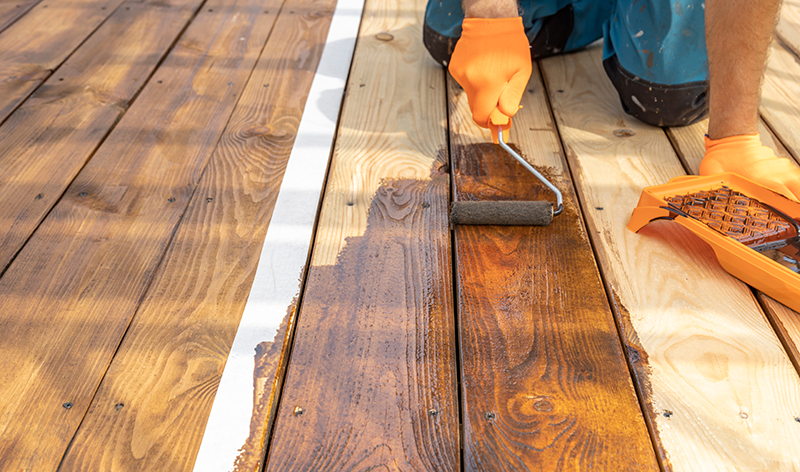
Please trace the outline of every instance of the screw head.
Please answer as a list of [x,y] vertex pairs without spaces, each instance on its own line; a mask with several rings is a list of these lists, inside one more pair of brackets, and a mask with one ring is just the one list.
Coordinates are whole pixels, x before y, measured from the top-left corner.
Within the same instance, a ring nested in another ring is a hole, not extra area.
[[438,412],[436,409],[432,408],[430,410],[429,408],[428,414],[432,417],[433,417],[437,416]]
[[124,404],[123,403],[119,403],[115,405],[115,409],[118,410],[122,409],[124,406]]
[[293,416],[299,416],[303,414],[304,413],[304,409],[302,407],[298,406],[294,407]]
[[663,412],[663,416],[667,418],[670,418],[673,414],[673,412],[669,410],[664,410]]
[[496,416],[494,412],[486,412],[485,414],[485,418],[490,421],[492,421],[494,420]]
[[66,409],[71,409],[73,407],[73,403],[71,402],[66,402],[62,404],[62,407]]

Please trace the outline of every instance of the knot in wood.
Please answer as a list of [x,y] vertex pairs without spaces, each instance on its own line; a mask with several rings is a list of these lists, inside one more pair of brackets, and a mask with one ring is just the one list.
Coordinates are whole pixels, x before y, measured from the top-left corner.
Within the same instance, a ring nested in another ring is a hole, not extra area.
[[387,32],[382,32],[375,35],[375,38],[381,41],[390,41],[394,39],[393,35]]
[[631,137],[635,135],[635,132],[629,129],[618,129],[613,131],[614,136],[615,136],[619,138],[624,138]]

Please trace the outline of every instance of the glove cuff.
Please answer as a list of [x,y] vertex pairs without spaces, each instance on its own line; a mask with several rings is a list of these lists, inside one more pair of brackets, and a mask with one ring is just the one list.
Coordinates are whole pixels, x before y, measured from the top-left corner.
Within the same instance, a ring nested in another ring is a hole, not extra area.
[[522,19],[520,16],[508,18],[465,18],[462,23],[462,38],[468,37],[472,39],[487,40],[498,43],[507,37],[513,37],[520,34],[525,35]]
[[758,133],[751,135],[743,135],[731,136],[714,140],[710,139],[706,134],[705,139],[705,148],[707,153],[713,150],[741,149],[753,147],[761,147],[762,144]]

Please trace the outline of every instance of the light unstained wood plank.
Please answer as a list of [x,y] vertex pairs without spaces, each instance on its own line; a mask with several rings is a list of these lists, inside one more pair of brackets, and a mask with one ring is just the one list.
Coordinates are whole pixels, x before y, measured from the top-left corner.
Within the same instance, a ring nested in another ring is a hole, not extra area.
[[[247,412],[243,431],[218,422],[219,433],[233,435],[234,448],[216,447],[195,461],[223,368],[245,306],[268,226],[272,232],[273,211],[306,100],[322,52],[335,0],[292,2],[293,13],[284,7],[235,111],[151,285],[99,389],[63,463],[62,470],[192,470],[258,470],[270,414],[274,407],[274,380],[280,370],[286,326],[247,347],[249,377],[237,386],[244,398],[240,405],[223,405],[234,411],[241,407]],[[281,274],[294,288],[305,258],[290,273]],[[288,301],[275,325],[290,308]],[[317,192],[311,219],[320,200]],[[259,354],[253,367],[254,347]],[[278,3],[267,6],[277,12]],[[325,162],[318,171],[324,176]],[[218,432],[206,430],[213,438]],[[251,323],[242,329],[254,329]]]
[[2,31],[12,24],[15,21],[29,11],[29,10],[41,0],[0,0],[0,31]]
[[183,29],[201,0],[151,0],[119,9],[0,127],[0,245],[0,273],[5,269],[114,125]]
[[[54,470],[82,419],[167,246],[260,53],[274,22],[274,15],[264,14],[259,0],[211,0],[199,14],[135,102],[13,262],[0,281],[0,299],[5,300],[0,319],[4,334],[0,347],[3,362],[0,369],[0,470]],[[179,447],[171,453],[183,454]]]
[[[658,470],[658,464],[633,385],[612,314],[603,288],[544,92],[536,66],[522,101],[523,108],[515,115],[509,141],[565,194],[565,210],[547,227],[455,226],[457,297],[460,328],[465,469],[470,470]],[[450,129],[455,200],[554,200],[554,195],[501,148],[492,144],[490,135],[473,124],[464,91],[449,77]]]
[[780,18],[776,28],[776,34],[796,54],[800,55],[800,0],[784,0],[780,14]]
[[[756,295],[764,308],[778,336],[781,340],[796,369],[800,372],[800,314],[790,309],[761,292],[755,291]],[[704,154],[704,134],[707,127],[707,119],[702,122],[688,127],[670,128],[668,131],[679,155],[690,173],[697,174],[699,170],[699,166]],[[778,156],[792,158],[788,151],[761,120],[759,126],[759,132],[763,144],[772,147]]]
[[[546,60],[541,63],[557,120],[607,286],[614,303],[647,416],[663,465],[674,470],[762,469],[793,470],[800,466],[800,460],[793,451],[800,440],[800,430],[794,418],[800,409],[800,379],[748,288],[722,270],[709,247],[675,223],[657,221],[634,235],[625,226],[644,186],[659,184],[685,173],[663,131],[641,123],[623,113],[616,93],[602,70],[600,48],[591,48],[584,52]],[[633,137],[616,137],[612,131],[623,128],[634,131]]]
[[[366,3],[321,214],[312,259],[298,317],[295,338],[267,462],[267,470],[450,470],[459,469],[458,415],[450,251],[447,217],[448,179],[446,172],[445,84],[443,71],[427,55],[420,39],[424,1],[371,0]],[[375,35],[385,32],[393,39],[381,42]]]
[[67,3],[56,0],[43,0],[24,16],[0,34],[0,124],[88,37],[95,31],[124,0],[71,0]]
[[[761,116],[778,138],[796,158],[800,156],[800,137],[796,131],[800,120],[800,107],[796,106],[800,98],[800,65],[797,58],[779,43],[773,41],[762,87],[762,96],[760,110]],[[762,137],[766,135],[762,132]]]

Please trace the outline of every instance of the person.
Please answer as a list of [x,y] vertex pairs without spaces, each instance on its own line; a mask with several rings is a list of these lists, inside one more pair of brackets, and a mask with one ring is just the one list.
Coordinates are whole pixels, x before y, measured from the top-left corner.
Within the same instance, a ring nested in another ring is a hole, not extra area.
[[607,0],[519,0],[471,0],[428,0],[423,29],[423,42],[433,58],[447,68],[466,92],[474,121],[483,128],[510,127],[531,73],[531,60],[579,49],[603,37],[603,67],[618,93],[625,112],[653,126],[679,126],[692,124],[708,116],[709,120],[705,154],[700,166],[700,175],[733,172],[748,177],[792,199],[800,201],[800,168],[787,159],[776,157],[771,149],[761,145],[757,129],[761,82],[782,0],[674,0]]

